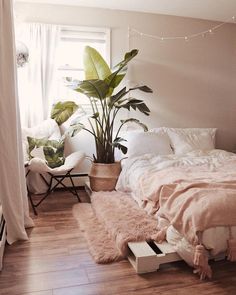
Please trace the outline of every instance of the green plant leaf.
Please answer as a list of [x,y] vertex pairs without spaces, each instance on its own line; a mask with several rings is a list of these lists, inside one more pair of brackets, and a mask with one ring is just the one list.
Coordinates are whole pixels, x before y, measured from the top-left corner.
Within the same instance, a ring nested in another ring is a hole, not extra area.
[[108,85],[102,80],[94,79],[96,80],[87,80],[79,82],[74,83],[73,88],[76,91],[84,94],[89,97],[97,98],[102,99],[106,98],[107,92],[108,94],[109,89]]
[[108,76],[105,80],[105,81],[108,85],[109,87],[109,91],[107,95],[107,96],[111,96],[115,88],[118,86],[125,76],[125,74],[118,74],[120,70],[117,71]]
[[[118,74],[116,75],[115,76],[113,80],[112,78],[110,83],[109,81],[109,86],[113,88],[113,89],[117,87],[123,79],[125,76],[125,74]],[[110,75],[108,78],[109,80]],[[107,80],[108,79],[104,80],[107,81]]]
[[73,137],[79,133],[83,128],[84,130],[84,125],[81,123],[75,123],[77,124],[70,125],[70,127],[66,130],[65,134],[70,136]]
[[131,98],[127,99],[123,100],[125,101],[120,101],[114,105],[118,108],[124,108],[130,111],[131,107],[134,110],[138,110],[142,113],[148,116],[150,114],[150,110],[142,100],[139,100],[134,98]]
[[127,94],[126,89],[126,87],[123,88],[117,93],[109,98],[108,104],[111,109],[116,102],[120,102],[118,101]]
[[64,102],[59,102],[53,105],[51,112],[51,118],[55,120],[56,121],[58,125],[60,125],[69,119],[71,116],[78,108],[79,107],[75,102],[71,101],[66,101]]
[[123,154],[126,154],[128,150],[129,149],[125,146],[121,144],[120,143],[120,142],[125,141],[126,141],[126,140],[120,137],[118,137],[113,141],[112,145],[116,148],[117,148],[122,151]]
[[99,112],[94,113],[91,117],[91,118],[95,119],[99,117]]
[[[125,54],[123,61],[122,61],[114,67],[117,68],[118,68],[115,72],[111,73],[105,80],[109,87],[109,90],[108,95],[111,96],[114,90],[120,83],[123,79],[126,73],[127,67],[127,65],[130,61],[132,59],[138,54],[138,50],[136,48]],[[122,70],[124,72],[120,74],[119,74]]]
[[148,127],[137,119],[133,118],[128,118],[130,119],[122,120],[121,121],[122,125],[126,124],[130,122],[137,124],[141,127],[142,127],[145,132],[148,131]]
[[137,89],[147,93],[153,93],[152,89],[145,85],[140,86],[134,87],[129,89],[130,91],[135,90]]
[[83,60],[85,77],[86,80],[97,79],[103,80],[111,74],[111,71],[109,67],[106,62],[97,50],[89,46],[86,46],[84,50]]
[[119,68],[120,70],[124,68],[129,62],[131,60],[138,54],[138,50],[136,49],[135,49],[131,50],[132,51],[126,53],[123,60],[115,66],[115,68]]

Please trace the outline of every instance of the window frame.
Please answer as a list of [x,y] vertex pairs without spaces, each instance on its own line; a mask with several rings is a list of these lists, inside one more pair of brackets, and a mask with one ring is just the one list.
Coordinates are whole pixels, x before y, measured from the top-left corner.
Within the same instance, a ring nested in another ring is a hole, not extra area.
[[[106,52],[105,59],[110,68],[111,64],[111,29],[106,27],[79,26],[61,25],[61,30],[60,43],[63,36],[63,31],[72,32],[82,32],[100,33],[104,34],[104,42],[106,46]],[[82,68],[68,67],[70,66],[67,67],[60,65],[57,67],[57,71],[65,71],[69,70],[70,71],[83,71],[83,69]]]
[[[97,40],[104,40],[105,48],[105,55],[103,56],[107,63],[110,68],[111,64],[111,29],[106,27],[101,27],[83,26],[79,26],[61,25],[60,28],[61,28],[60,41],[58,42],[61,42],[63,38],[70,38],[69,35],[71,32],[71,38],[74,38],[80,40],[84,40],[88,39],[89,40],[93,40],[92,35],[91,38],[80,38],[79,34],[80,32],[84,33],[88,32],[89,33],[101,33],[105,37]],[[74,67],[70,65],[65,65],[63,66],[58,60],[57,64],[56,73],[57,71],[57,76],[63,77],[63,75],[61,75],[64,71],[68,71],[78,73],[83,73],[85,69],[77,67]],[[91,106],[89,102],[89,101],[85,102],[80,102],[80,104],[84,110],[88,113],[91,112]],[[78,37],[76,37],[76,32],[78,32]],[[71,100],[72,100],[76,102],[77,101],[72,98]],[[65,31],[64,36],[63,34],[63,30]],[[96,41],[95,37],[93,41]]]

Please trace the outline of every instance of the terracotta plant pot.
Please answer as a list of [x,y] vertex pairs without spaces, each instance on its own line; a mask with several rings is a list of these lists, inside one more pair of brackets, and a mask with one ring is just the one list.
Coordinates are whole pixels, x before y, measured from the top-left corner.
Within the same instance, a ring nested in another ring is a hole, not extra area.
[[97,163],[93,163],[89,174],[90,184],[92,191],[110,191],[114,190],[120,173],[121,171],[121,166],[120,162],[116,162],[111,164]]

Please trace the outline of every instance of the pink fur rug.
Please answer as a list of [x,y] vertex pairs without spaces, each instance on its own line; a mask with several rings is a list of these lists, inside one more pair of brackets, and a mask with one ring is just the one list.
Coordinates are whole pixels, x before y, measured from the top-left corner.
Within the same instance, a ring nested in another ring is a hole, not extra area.
[[94,259],[98,263],[107,263],[120,260],[126,257],[128,252],[128,242],[150,240],[152,235],[156,233],[157,229],[157,222],[155,218],[148,215],[143,209],[139,208],[136,202],[132,199],[130,195],[118,192],[98,192],[91,195],[91,204],[85,203],[76,204],[73,208],[73,214],[78,221],[81,229],[84,233],[86,239],[88,243],[89,250]]

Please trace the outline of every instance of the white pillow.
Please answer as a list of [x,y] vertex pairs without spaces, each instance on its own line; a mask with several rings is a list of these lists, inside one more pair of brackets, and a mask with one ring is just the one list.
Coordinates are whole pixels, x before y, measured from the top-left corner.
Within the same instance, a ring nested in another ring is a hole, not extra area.
[[123,146],[124,144],[128,149],[127,155],[123,155],[128,157],[135,156],[143,155],[145,154],[152,153],[156,155],[160,155],[173,154],[170,143],[170,140],[167,134],[163,133],[164,134],[158,134],[151,132],[142,132],[135,131],[131,132],[127,132],[125,136],[124,137],[127,141],[128,142],[123,142]]
[[46,119],[48,120],[45,120],[39,124],[35,126],[30,128],[24,127],[22,127],[22,138],[23,140],[27,140],[27,136],[38,138],[45,138],[59,140],[61,136],[60,129],[58,125],[55,120],[51,119]]
[[166,128],[166,131],[170,138],[172,148],[174,149],[174,153],[178,155],[179,155],[196,150],[211,150],[215,148],[215,140],[216,128]]

